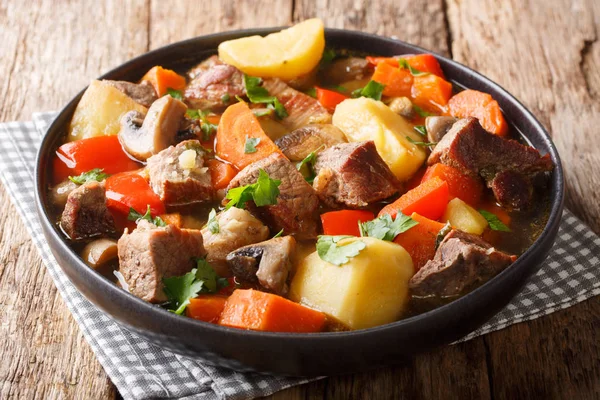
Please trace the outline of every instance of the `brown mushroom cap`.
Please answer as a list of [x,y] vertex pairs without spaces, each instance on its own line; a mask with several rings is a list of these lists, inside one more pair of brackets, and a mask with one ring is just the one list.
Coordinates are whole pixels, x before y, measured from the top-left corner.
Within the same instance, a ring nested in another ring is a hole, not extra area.
[[176,135],[184,115],[187,109],[185,103],[170,96],[163,96],[153,103],[145,117],[139,112],[133,111],[126,113],[121,119],[121,128],[118,136],[124,150],[135,159],[144,162],[148,158],[173,144],[174,144]]
[[345,135],[339,128],[331,124],[310,124],[303,127],[296,129],[290,133],[276,140],[275,144],[279,147],[286,157],[292,161],[301,161],[312,152],[319,149],[323,150],[336,144],[347,142]]
[[427,132],[428,141],[436,143],[440,141],[458,119],[450,116],[428,116],[425,120],[425,125]]

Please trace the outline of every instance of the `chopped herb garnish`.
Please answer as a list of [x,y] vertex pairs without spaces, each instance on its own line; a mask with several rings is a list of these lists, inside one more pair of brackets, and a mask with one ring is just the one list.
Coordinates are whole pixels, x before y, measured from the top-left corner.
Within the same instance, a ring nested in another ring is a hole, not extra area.
[[253,138],[247,137],[245,142],[244,151],[245,154],[249,154],[256,153],[257,151],[256,147],[260,142],[260,138]]
[[496,231],[511,232],[510,228],[503,223],[496,215],[490,212],[483,210],[479,210],[479,212],[487,221],[490,227],[490,229]]
[[96,181],[101,182],[106,179],[109,175],[103,172],[104,169],[96,168],[89,171],[83,173],[77,176],[68,176],[69,180],[79,185],[92,181]]
[[329,89],[331,89],[336,91],[345,93],[348,92],[348,89],[340,85],[331,85],[326,87]]
[[269,105],[266,107],[272,107],[275,111],[276,116],[280,119],[287,117],[288,115],[287,111],[281,102],[274,96],[270,96],[267,90],[261,86],[262,82],[262,78],[249,76],[244,74],[244,85],[248,99],[253,103],[264,103]]
[[338,236],[320,235],[317,240],[316,247],[317,253],[322,260],[339,266],[348,262],[353,257],[357,256],[367,245],[362,240],[358,239],[350,243],[342,245],[338,245],[338,242],[344,239],[353,238],[353,236],[346,236],[342,235]]
[[151,213],[150,205],[147,205],[147,210],[143,215],[131,207],[130,208],[128,216],[128,220],[133,221],[137,223],[141,220],[145,220],[159,227],[163,227],[167,225],[159,216],[152,218]]
[[428,112],[424,110],[420,107],[414,104],[413,103],[413,108],[421,117],[434,116],[435,114]]
[[427,131],[425,126],[423,125],[416,125],[418,126],[414,126],[414,130],[416,130],[419,134],[423,136],[427,136]]
[[435,248],[437,251],[437,249],[446,236],[452,229],[452,227],[449,221],[448,221],[440,230],[436,236]]
[[371,80],[365,87],[356,90],[352,92],[352,97],[356,98],[357,97],[364,97],[371,98],[375,100],[381,100],[382,95],[385,85],[375,81]]
[[230,189],[227,193],[226,199],[231,200],[226,204],[226,209],[233,207],[244,208],[245,203],[248,201],[253,201],[257,206],[261,206],[277,204],[277,197],[279,196],[280,192],[278,188],[282,181],[271,179],[269,176],[263,169],[260,169],[258,178],[256,183]]
[[220,227],[217,219],[216,218],[216,210],[213,208],[210,212],[208,217],[207,226],[210,232],[214,234],[218,234],[220,230]]
[[402,58],[401,58],[397,61],[399,61],[399,66],[402,68],[408,69],[412,76],[422,76],[430,74],[428,72],[424,72],[416,69],[411,66],[406,59]]
[[235,96],[235,97],[238,102],[242,102],[244,103],[246,102],[243,98],[238,95]]
[[207,117],[210,112],[196,109],[187,109],[186,114],[189,118],[196,119],[200,120],[201,124],[200,125],[201,130],[203,134],[202,141],[208,141],[212,135],[217,131],[218,125],[213,124],[209,121]]
[[418,146],[427,147],[434,147],[438,144],[437,143],[433,142],[430,142],[416,141],[410,137],[409,136],[405,136],[408,141],[413,144]]
[[337,52],[333,49],[329,48],[325,48],[322,55],[321,59],[319,63],[319,69],[322,69],[329,65],[336,57],[337,59]]
[[167,88],[167,93],[172,97],[179,100],[183,100],[183,96],[181,91],[170,88]]
[[304,93],[314,98],[318,97],[316,95],[316,87],[315,89],[314,87],[309,89]]
[[228,103],[230,101],[230,97],[229,93],[225,93],[221,98],[222,103]]
[[417,225],[419,223],[410,217],[399,212],[394,221],[390,215],[386,214],[371,221],[365,222],[363,223],[359,222],[359,229],[362,236],[374,237],[375,238],[387,241],[393,241],[397,235],[404,232]]
[[[307,182],[311,183],[314,181],[315,175],[313,168],[314,164],[316,160],[317,154],[321,149],[325,147],[324,144],[310,153],[301,161],[296,164],[297,170],[301,172],[305,178]],[[303,171],[303,169],[306,165],[306,171]]]
[[283,235],[283,231],[285,230],[281,229],[274,237],[273,235],[273,238],[277,238],[282,236]]
[[272,115],[274,111],[273,109],[268,108],[265,108],[261,109],[257,109],[253,110],[253,114],[258,118],[265,116]]

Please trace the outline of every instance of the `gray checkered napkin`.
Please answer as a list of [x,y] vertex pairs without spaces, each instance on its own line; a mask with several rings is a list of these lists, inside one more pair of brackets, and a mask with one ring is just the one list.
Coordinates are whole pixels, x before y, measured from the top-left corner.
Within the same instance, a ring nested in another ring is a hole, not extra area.
[[[306,382],[306,380],[256,374],[244,374],[203,364],[196,360],[168,352],[132,334],[86,300],[74,287],[60,269],[43,237],[34,204],[34,163],[37,147],[56,113],[33,114],[33,121],[0,123],[0,162],[1,178],[14,204],[21,216],[54,282],[90,345],[109,376],[125,399],[247,399],[267,395],[291,386]],[[600,293],[600,239],[570,212],[565,210],[556,243],[544,265],[519,294],[499,313],[485,325],[462,340],[466,340],[519,322],[533,319],[573,305]]]

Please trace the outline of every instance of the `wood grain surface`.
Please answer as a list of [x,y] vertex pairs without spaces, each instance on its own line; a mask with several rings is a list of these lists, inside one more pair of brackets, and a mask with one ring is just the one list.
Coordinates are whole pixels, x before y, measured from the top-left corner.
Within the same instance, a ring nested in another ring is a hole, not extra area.
[[[0,121],[29,120],[33,111],[57,110],[93,78],[132,57],[175,41],[223,30],[254,27],[284,25],[315,16],[322,18],[327,26],[360,30],[397,37],[452,57],[498,82],[528,106],[552,134],[566,169],[568,206],[600,234],[600,145],[598,139],[600,116],[600,3],[596,0],[552,0],[522,1],[465,0],[393,1],[376,0],[194,1],[103,1],[1,0],[0,5]],[[362,374],[333,377],[277,393],[271,399],[342,399],[357,398],[450,399],[600,399],[600,301],[597,297],[560,312],[415,358],[408,364]],[[0,193],[0,324],[0,398],[110,399],[119,397],[65,307],[3,188]]]

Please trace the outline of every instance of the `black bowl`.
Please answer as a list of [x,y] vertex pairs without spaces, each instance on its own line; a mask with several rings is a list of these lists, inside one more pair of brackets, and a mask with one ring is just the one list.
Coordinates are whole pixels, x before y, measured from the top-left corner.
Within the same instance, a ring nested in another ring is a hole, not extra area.
[[[490,281],[462,298],[429,312],[390,324],[369,329],[349,332],[308,334],[265,333],[228,328],[178,316],[134,297],[85,265],[69,246],[51,218],[47,194],[49,169],[53,152],[59,144],[83,91],[78,94],[62,111],[49,129],[38,152],[36,168],[36,196],[37,208],[46,239],[63,270],[81,293],[89,300],[129,330],[164,348],[180,354],[199,358],[208,363],[240,370],[250,370],[300,376],[326,375],[355,372],[391,364],[416,354],[456,340],[476,329],[505,306],[523,285],[528,277],[536,272],[552,246],[557,233],[563,208],[564,186],[561,162],[551,139],[542,126],[524,106],[497,84],[466,67],[441,56],[437,56],[446,75],[453,83],[489,93],[498,101],[510,123],[532,145],[543,153],[549,153],[555,165],[551,181],[551,210],[548,222],[538,239],[515,263]],[[170,45],[135,58],[101,77],[110,79],[136,81],[152,66],[157,65],[180,70],[214,53],[222,41],[257,34],[262,35],[278,30],[271,28],[220,33],[196,38]],[[327,45],[380,55],[411,54],[424,53],[424,49],[399,41],[359,32],[326,29]]]

